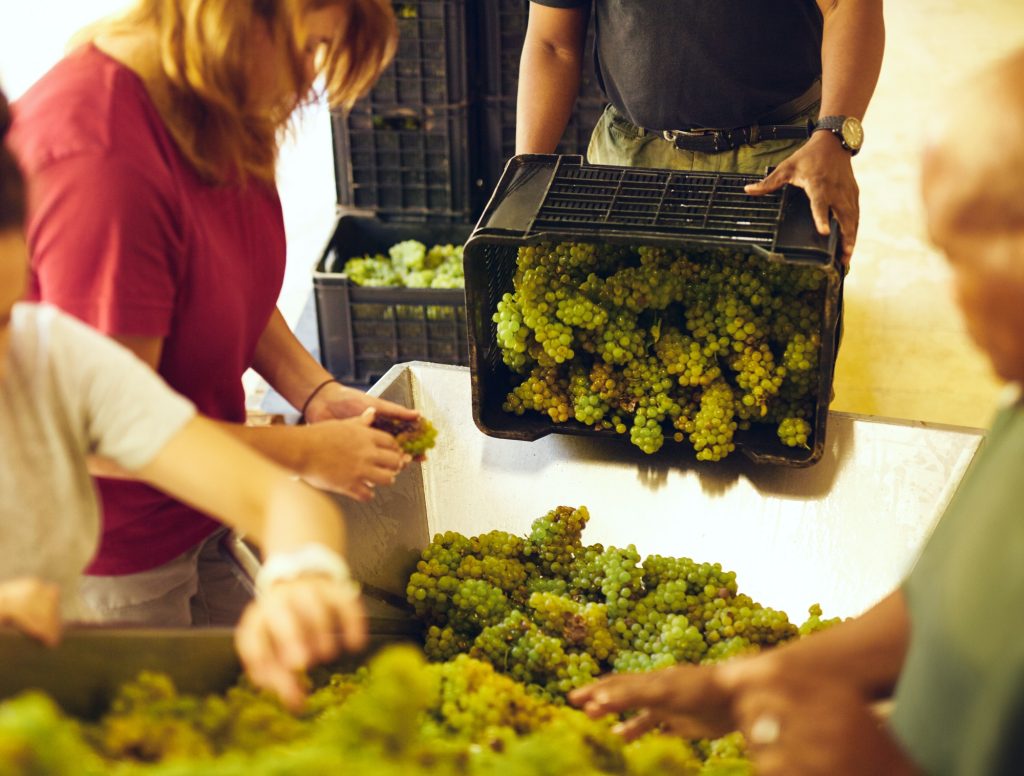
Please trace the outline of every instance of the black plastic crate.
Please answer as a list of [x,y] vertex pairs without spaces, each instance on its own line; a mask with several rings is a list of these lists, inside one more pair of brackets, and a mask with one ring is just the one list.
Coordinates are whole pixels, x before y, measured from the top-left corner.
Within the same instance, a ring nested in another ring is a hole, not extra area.
[[467,27],[466,0],[397,0],[392,3],[398,23],[399,39],[395,57],[363,102],[371,106],[420,106],[461,104],[469,99],[469,68],[467,62]]
[[[530,5],[529,0],[494,0],[479,4],[478,19],[482,42],[480,121],[481,142],[479,167],[484,189],[489,192],[496,186],[506,163],[515,153],[516,116],[519,67]],[[586,154],[592,132],[606,105],[596,72],[594,61],[595,26],[591,15],[584,51],[580,93],[562,139],[556,150],[558,154]]]
[[473,185],[470,144],[474,114],[468,106],[429,106],[377,109],[359,102],[349,113],[332,115],[336,180],[339,204],[398,218],[441,218],[468,221],[475,212],[479,188]]
[[525,35],[529,9],[529,0],[492,0],[479,4],[480,38],[484,53],[481,71],[483,92],[485,96],[510,97],[516,94],[520,57]]
[[356,103],[352,110],[332,115],[338,204],[377,212],[384,216],[411,217],[430,215],[466,220],[479,211],[482,197],[480,188],[473,185],[470,141],[475,135],[475,112],[470,106],[468,23],[466,0],[406,0],[392,3],[398,21],[399,39],[395,58],[366,97]]
[[474,421],[484,433],[496,437],[529,441],[554,433],[618,437],[613,431],[599,431],[574,421],[557,425],[539,414],[513,415],[502,410],[502,403],[514,384],[512,372],[502,362],[492,315],[503,294],[512,290],[519,246],[562,241],[697,248],[719,246],[745,249],[766,259],[819,268],[825,277],[821,309],[818,394],[809,450],[785,447],[770,429],[758,426],[735,435],[736,447],[756,462],[804,466],[813,464],[823,455],[835,360],[843,278],[837,227],[828,238],[816,232],[806,195],[793,186],[766,197],[749,197],[742,187],[759,177],[724,173],[697,173],[585,165],[580,157],[520,156],[511,160],[465,249],[464,259],[469,323]]
[[404,240],[415,239],[430,247],[436,244],[463,244],[471,231],[469,223],[386,223],[368,216],[342,215],[328,245],[312,272],[318,323],[321,360],[326,369],[345,384],[370,385],[396,363],[413,360],[460,365],[468,365],[468,348],[465,297],[463,289],[425,289],[357,286],[341,272],[347,259],[367,254],[386,253],[391,246]]
[[[488,152],[482,157],[481,164],[487,190],[493,190],[501,176],[507,162],[515,153],[516,117],[516,99],[512,98],[484,98],[481,108],[482,131],[487,140]],[[558,155],[586,155],[593,129],[606,107],[604,98],[581,98],[577,102],[575,109],[557,150]]]

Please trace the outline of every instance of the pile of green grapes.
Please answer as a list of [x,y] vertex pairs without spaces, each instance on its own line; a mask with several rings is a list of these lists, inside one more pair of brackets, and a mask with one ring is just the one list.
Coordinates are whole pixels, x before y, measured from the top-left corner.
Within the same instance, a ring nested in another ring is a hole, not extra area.
[[435,245],[428,250],[424,244],[415,240],[407,240],[391,246],[387,255],[380,254],[351,258],[346,261],[343,272],[354,284],[371,287],[396,287],[450,289],[464,288],[463,257],[463,247],[459,245]]
[[560,506],[533,522],[530,535],[522,538],[497,530],[471,538],[455,533],[438,534],[425,550],[407,585],[407,599],[428,627],[425,650],[429,658],[444,661],[462,653],[486,661],[551,702],[564,702],[565,694],[607,672],[643,671],[683,663],[709,663],[772,646],[833,623],[821,620],[819,607],[812,607],[810,620],[798,629],[784,612],[765,607],[738,591],[735,574],[717,565],[655,555],[642,559],[634,546],[622,548],[583,544],[582,533],[589,518],[588,509]]
[[46,695],[31,692],[0,704],[0,775],[84,776],[154,774],[161,776],[279,776],[298,773],[373,776],[607,776],[752,776],[743,738],[737,732],[715,740],[687,741],[653,731],[629,744],[613,733],[614,717],[594,720],[565,704],[565,693],[604,672],[647,670],[680,662],[711,662],[788,640],[833,624],[814,605],[809,621],[797,629],[783,613],[763,607],[738,591],[734,573],[686,559],[650,556],[641,561],[635,549],[583,545],[582,534],[589,517],[586,508],[558,507],[534,522],[527,538],[496,531],[470,538],[455,534],[438,535],[424,552],[407,588],[409,600],[428,624],[425,655],[413,646],[389,646],[355,673],[329,675],[311,695],[302,713],[290,713],[274,698],[243,681],[223,695],[194,696],[179,693],[165,675],[145,674],[120,689],[107,714],[96,723],[67,718]]
[[445,663],[428,664],[416,647],[403,646],[386,648],[355,674],[338,674],[313,694],[301,715],[289,714],[271,697],[242,684],[221,695],[201,697],[179,694],[165,675],[146,674],[121,689],[109,713],[96,724],[66,718],[46,696],[33,692],[0,704],[0,772],[8,776],[85,776],[146,774],[152,776],[283,776],[287,774],[332,774],[358,776],[601,776],[605,774],[621,776],[749,776],[752,772],[741,736],[735,735],[697,745],[654,732],[628,745],[611,732],[612,719],[592,721],[579,711],[547,702],[487,663],[463,655]]
[[734,434],[758,422],[773,425],[783,445],[809,448],[818,396],[818,365],[825,275],[817,269],[771,262],[750,254],[725,250],[687,251],[651,246],[632,247],[578,243],[541,244],[519,248],[512,292],[503,295],[493,316],[504,363],[520,377],[502,406],[509,413],[538,412],[561,424],[573,419],[589,426],[628,435],[632,443],[648,454],[658,451],[667,439],[691,443],[699,460],[720,460],[735,449]]

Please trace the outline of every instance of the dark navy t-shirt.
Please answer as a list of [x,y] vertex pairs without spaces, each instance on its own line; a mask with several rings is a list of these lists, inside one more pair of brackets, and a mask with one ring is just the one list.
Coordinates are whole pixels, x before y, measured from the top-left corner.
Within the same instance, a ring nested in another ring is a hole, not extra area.
[[592,7],[596,17],[596,66],[606,97],[636,125],[654,130],[677,129],[695,126],[729,128],[750,125],[766,114],[804,93],[821,74],[822,15],[815,0],[532,0],[539,5],[564,8]]

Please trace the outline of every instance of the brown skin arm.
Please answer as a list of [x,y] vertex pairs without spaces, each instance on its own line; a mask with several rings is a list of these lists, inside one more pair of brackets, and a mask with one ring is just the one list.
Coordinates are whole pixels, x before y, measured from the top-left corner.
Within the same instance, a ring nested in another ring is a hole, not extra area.
[[[758,776],[864,776],[879,774],[890,776],[914,776],[919,770],[888,730],[853,687],[840,679],[819,679],[811,675],[792,677],[783,685],[768,684],[763,687],[752,685],[735,706],[738,728],[746,737]],[[764,738],[764,722],[775,727],[777,734]]]
[[799,674],[841,677],[868,700],[877,700],[889,697],[894,689],[901,670],[910,639],[910,622],[903,590],[898,589],[860,616],[766,654],[775,656],[777,665],[775,669],[779,674]]
[[[824,22],[822,49],[822,85],[821,116],[843,115],[863,118],[875,88],[881,67],[885,37],[882,0],[819,0]],[[776,190],[786,183],[792,183],[807,192],[816,226],[820,233],[829,234],[829,212],[835,214],[843,236],[843,261],[848,266],[855,245],[859,223],[859,190],[853,172],[850,155],[831,132],[820,131],[761,182],[746,187],[747,194],[762,195]]]
[[824,27],[822,45],[822,88],[821,115],[848,115],[863,119],[875,89],[880,72],[884,52],[885,36],[882,0],[818,0],[824,19]]
[[594,717],[634,710],[643,712],[622,726],[621,732],[633,739],[661,722],[671,721],[673,728],[700,737],[721,735],[737,728],[736,705],[748,691],[780,690],[807,677],[828,681],[840,679],[866,702],[890,695],[898,678],[909,641],[910,624],[903,593],[899,589],[863,615],[812,636],[754,656],[711,666],[681,665],[644,674],[626,674],[607,677],[572,693],[569,700]]
[[590,8],[553,8],[531,3],[527,30],[521,58],[518,90],[516,136],[516,153],[554,153],[570,118],[580,87],[586,33]]

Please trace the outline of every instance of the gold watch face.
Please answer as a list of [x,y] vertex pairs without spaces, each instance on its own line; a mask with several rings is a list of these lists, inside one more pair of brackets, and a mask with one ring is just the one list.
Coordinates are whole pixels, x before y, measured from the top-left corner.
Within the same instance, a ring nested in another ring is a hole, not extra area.
[[860,121],[854,117],[847,117],[843,122],[841,130],[842,137],[846,145],[853,151],[859,151],[862,145],[864,137],[863,128]]

